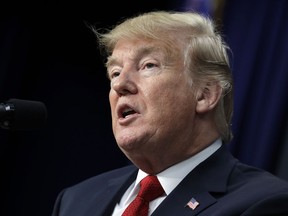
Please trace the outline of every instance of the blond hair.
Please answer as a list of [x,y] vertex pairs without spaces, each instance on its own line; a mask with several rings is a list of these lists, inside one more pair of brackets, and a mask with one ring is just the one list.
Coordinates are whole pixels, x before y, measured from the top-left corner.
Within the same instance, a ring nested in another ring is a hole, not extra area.
[[161,41],[165,46],[167,54],[176,57],[181,51],[184,58],[184,64],[187,72],[190,74],[192,83],[201,89],[201,83],[217,83],[222,89],[222,95],[216,108],[215,119],[216,125],[218,130],[221,135],[223,141],[227,143],[232,140],[231,123],[233,108],[232,78],[229,63],[228,52],[229,48],[223,40],[221,35],[217,32],[214,24],[211,19],[194,12],[155,11],[142,14],[132,18],[125,20],[114,28],[104,33],[100,33],[94,29],[100,45],[109,56],[112,52],[117,42],[121,39],[130,39],[141,38]]

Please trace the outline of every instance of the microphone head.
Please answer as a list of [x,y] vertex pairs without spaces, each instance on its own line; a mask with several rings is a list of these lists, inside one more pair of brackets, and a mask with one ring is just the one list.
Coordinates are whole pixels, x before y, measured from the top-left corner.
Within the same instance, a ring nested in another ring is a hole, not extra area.
[[45,124],[47,117],[47,111],[46,107],[44,103],[38,101],[34,101],[15,99],[11,99],[7,101],[6,100],[5,106],[8,107],[8,112],[9,110],[7,117],[1,123],[1,127],[6,129],[17,130],[27,130],[36,129],[43,126]]

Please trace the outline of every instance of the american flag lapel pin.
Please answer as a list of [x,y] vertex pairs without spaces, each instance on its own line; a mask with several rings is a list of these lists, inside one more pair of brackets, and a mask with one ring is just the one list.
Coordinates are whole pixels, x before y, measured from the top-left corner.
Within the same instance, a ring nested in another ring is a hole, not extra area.
[[196,207],[200,205],[200,204],[195,198],[191,198],[191,200],[184,206],[186,207],[187,206],[193,210],[197,208]]

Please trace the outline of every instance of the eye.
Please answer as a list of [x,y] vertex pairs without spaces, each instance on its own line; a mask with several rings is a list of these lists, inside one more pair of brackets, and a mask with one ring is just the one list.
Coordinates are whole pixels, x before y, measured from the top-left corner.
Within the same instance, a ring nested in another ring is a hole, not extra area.
[[111,69],[113,70],[108,70],[108,71],[107,75],[110,80],[112,80],[114,78],[119,76],[120,74],[120,70],[116,69],[118,70],[114,69]]
[[157,60],[154,57],[153,59],[149,58],[149,59],[143,61],[142,64],[140,62],[140,69],[139,69],[144,76],[150,76],[158,74],[161,70],[160,71],[161,67],[160,69],[161,62]]
[[121,73],[117,71],[110,74],[110,79],[112,79],[119,76],[120,74]]
[[158,66],[154,63],[150,62],[149,62],[144,65],[144,69],[148,69],[149,70],[154,68]]

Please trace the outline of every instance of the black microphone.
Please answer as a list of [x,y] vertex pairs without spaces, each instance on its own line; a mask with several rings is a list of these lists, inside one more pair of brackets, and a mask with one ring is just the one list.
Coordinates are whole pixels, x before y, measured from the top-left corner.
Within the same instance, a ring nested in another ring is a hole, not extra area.
[[3,103],[0,103],[0,127],[4,129],[17,130],[27,130],[36,129],[43,126],[45,124],[47,117],[47,110],[45,104],[42,102],[17,99],[11,99]]

